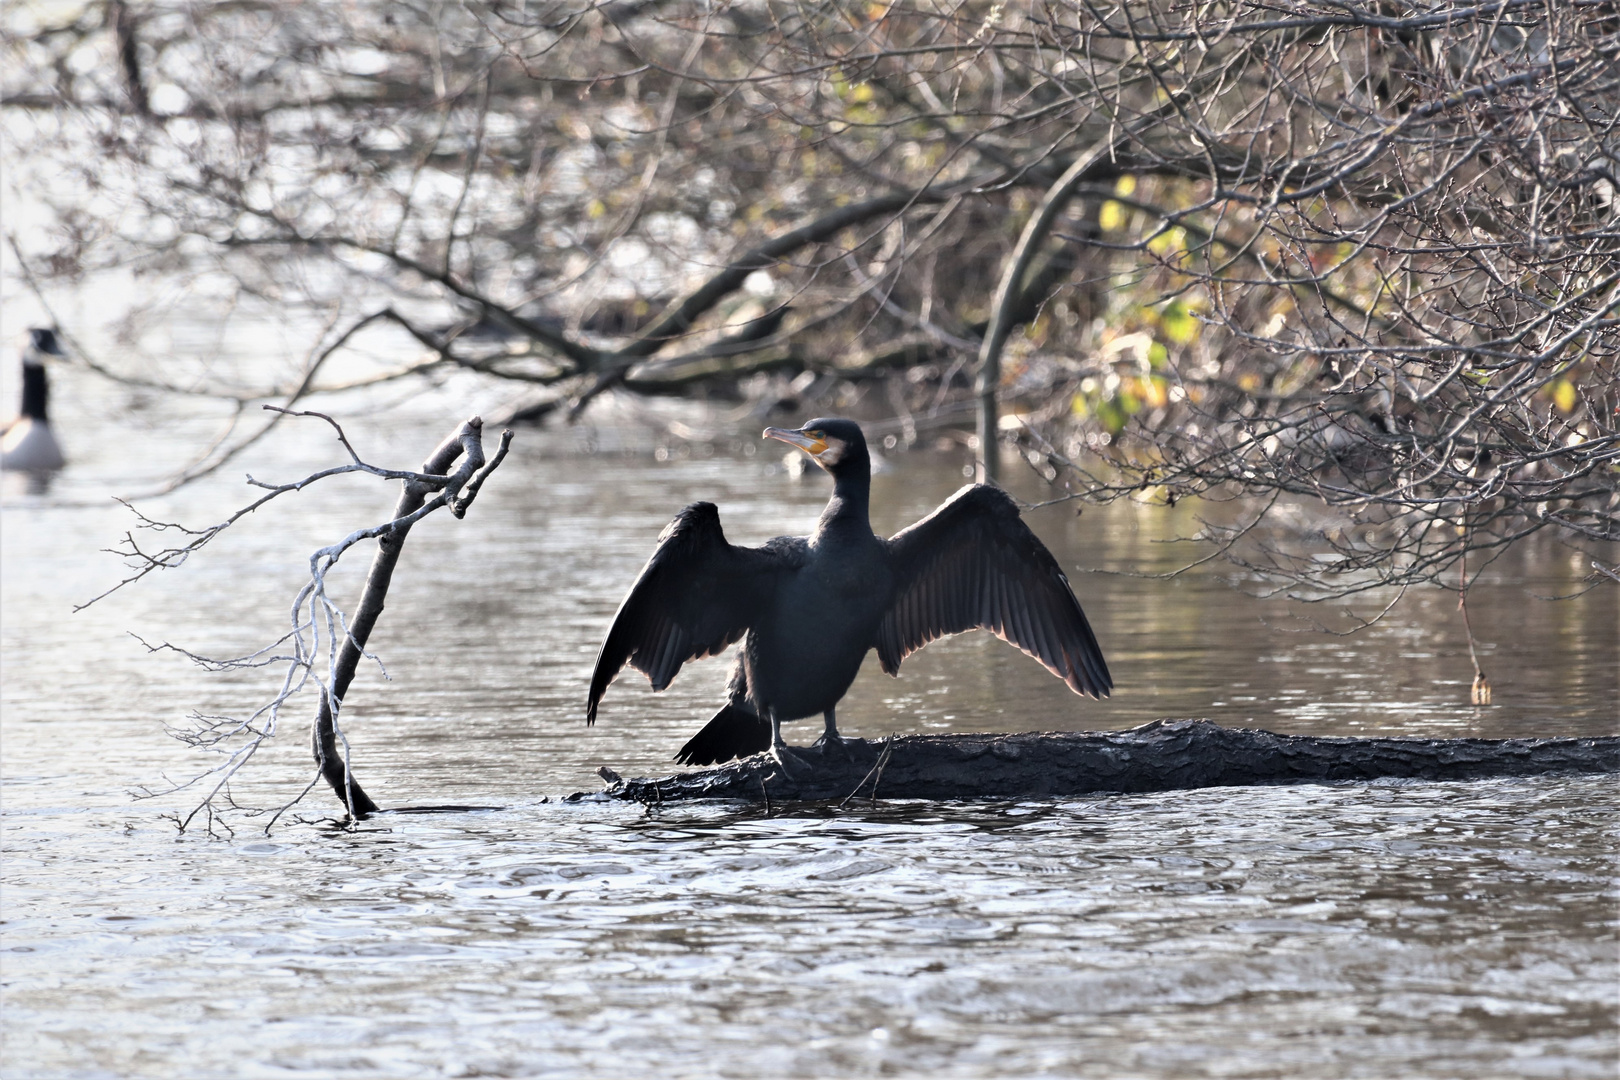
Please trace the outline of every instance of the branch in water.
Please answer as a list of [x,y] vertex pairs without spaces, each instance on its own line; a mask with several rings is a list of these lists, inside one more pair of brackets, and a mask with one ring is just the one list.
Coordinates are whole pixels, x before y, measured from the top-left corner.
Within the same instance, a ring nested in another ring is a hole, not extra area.
[[[138,638],[149,652],[172,651],[211,671],[236,671],[284,664],[277,692],[245,717],[192,714],[190,725],[170,732],[186,745],[220,756],[218,763],[191,778],[138,793],[149,798],[203,786],[207,792],[176,822],[183,832],[200,816],[210,832],[217,826],[229,830],[225,814],[269,815],[266,831],[323,779],[332,786],[352,818],[361,818],[379,809],[353,778],[349,743],[339,724],[342,702],[362,658],[378,660],[364,648],[379,615],[404,539],[416,522],[446,506],[457,519],[464,516],[485,481],[506,457],[514,432],[504,430],[495,456],[486,461],[482,445],[483,423],[478,416],[464,422],[432,452],[420,470],[385,469],[363,461],[336,420],[324,414],[265,407],[287,415],[322,419],[332,426],[351,463],[319,471],[296,481],[272,486],[249,478],[248,482],[269,492],[215,525],[200,530],[154,519],[129,506],[141,529],[157,532],[177,531],[191,540],[155,552],[141,549],[132,530],[115,552],[132,562],[132,574],[76,611],[159,569],[174,569],[240,519],[280,496],[336,474],[359,472],[402,482],[401,496],[390,519],[356,531],[310,554],[309,575],[290,605],[290,629],[276,641],[244,655],[216,659],[168,643],[152,644]],[[314,682],[320,699],[312,734],[317,773],[298,795],[272,810],[242,806],[232,797],[229,786],[265,742],[275,736],[283,705]],[[379,548],[352,620],[328,594],[327,576],[348,550],[365,539],[377,539]]]

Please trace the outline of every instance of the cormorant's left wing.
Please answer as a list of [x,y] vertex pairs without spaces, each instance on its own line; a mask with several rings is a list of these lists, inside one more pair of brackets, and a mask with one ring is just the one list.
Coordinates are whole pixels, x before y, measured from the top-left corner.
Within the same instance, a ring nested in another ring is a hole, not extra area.
[[880,624],[876,645],[883,671],[895,675],[904,658],[937,638],[977,628],[988,630],[1035,658],[1080,694],[1107,697],[1113,683],[1098,643],[1065,576],[1050,552],[1021,519],[1016,503],[1002,490],[984,485],[968,485],[925,518],[889,539],[891,566],[897,578],[895,600]]
[[714,503],[699,502],[686,507],[661,534],[660,543],[622,603],[602,645],[593,674],[587,702],[587,723],[594,723],[598,705],[608,685],[627,662],[647,675],[655,691],[664,690],[687,661],[719,653],[744,635],[768,599],[775,571],[786,565],[785,553],[776,546],[752,548],[731,545],[725,538]]

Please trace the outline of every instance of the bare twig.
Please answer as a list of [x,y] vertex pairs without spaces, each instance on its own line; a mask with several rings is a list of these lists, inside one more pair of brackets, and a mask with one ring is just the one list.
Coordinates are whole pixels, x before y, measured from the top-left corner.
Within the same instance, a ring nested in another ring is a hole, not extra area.
[[[276,497],[332,475],[358,471],[402,482],[402,494],[389,520],[354,532],[310,555],[308,576],[291,606],[291,628],[276,641],[247,655],[215,659],[167,643],[143,645],[150,651],[173,651],[212,671],[240,670],[282,664],[280,684],[272,698],[244,718],[193,714],[191,726],[172,732],[188,745],[220,756],[219,763],[187,780],[142,793],[149,798],[201,786],[205,793],[177,822],[183,831],[201,816],[205,828],[223,827],[226,811],[268,815],[267,830],[323,778],[338,795],[352,819],[361,818],[380,809],[354,779],[349,742],[340,725],[341,706],[362,658],[372,658],[364,647],[379,616],[404,539],[414,524],[440,508],[450,507],[455,517],[462,517],[484,481],[505,457],[513,432],[504,431],[496,456],[486,463],[482,448],[482,420],[473,416],[440,444],[419,471],[382,469],[362,461],[339,424],[325,414],[276,409],[289,415],[317,417],[331,424],[352,462],[321,471],[292,483],[270,486],[267,494],[217,525],[199,531],[155,520],[133,509],[143,530],[178,530],[193,540],[158,552],[142,552],[129,533],[118,553],[134,561],[134,573],[108,593],[156,569],[173,569],[243,516]],[[314,680],[319,700],[312,736],[317,775],[290,801],[269,810],[250,810],[233,802],[229,785],[267,740],[275,737],[282,707]],[[326,579],[344,553],[357,543],[375,538],[379,548],[352,619],[329,597]]]
[[888,762],[892,749],[894,735],[885,739],[882,749],[874,765],[844,800],[840,802],[839,809],[843,809],[846,805],[858,795],[861,788],[865,787],[868,781],[872,781],[872,803],[876,802],[877,783],[880,779],[884,765]]
[[[1469,587],[1469,580],[1467,574],[1467,555],[1465,550],[1459,561],[1458,609],[1462,615],[1471,663],[1474,669],[1474,676],[1471,687],[1470,696],[1472,705],[1491,705],[1492,687],[1479,663],[1466,601]],[[1467,525],[1459,525],[1459,532],[1466,532]]]

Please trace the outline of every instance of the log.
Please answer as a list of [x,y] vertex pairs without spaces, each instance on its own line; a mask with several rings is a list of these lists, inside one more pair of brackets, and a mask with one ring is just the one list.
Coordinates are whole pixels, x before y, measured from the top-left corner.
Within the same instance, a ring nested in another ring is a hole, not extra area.
[[1207,720],[1161,720],[1123,731],[1060,733],[914,735],[879,741],[849,740],[843,750],[814,747],[798,750],[807,765],[790,775],[764,753],[715,768],[652,778],[624,779],[604,767],[605,791],[570,795],[567,800],[623,800],[650,803],[721,798],[771,803],[869,798],[948,800],[1071,796],[1096,793],[1140,793],[1209,787],[1365,781],[1384,777],[1443,782],[1563,774],[1620,773],[1620,736],[1533,739],[1332,737],[1282,735],[1262,730],[1226,728]]

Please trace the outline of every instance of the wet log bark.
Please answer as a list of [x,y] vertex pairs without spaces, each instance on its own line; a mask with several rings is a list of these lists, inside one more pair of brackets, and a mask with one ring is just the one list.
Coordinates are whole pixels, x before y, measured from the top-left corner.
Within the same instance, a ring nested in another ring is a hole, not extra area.
[[1125,731],[1062,733],[917,735],[882,741],[851,740],[846,755],[817,747],[799,751],[808,766],[788,776],[776,762],[763,754],[715,768],[655,778],[623,779],[605,768],[606,791],[572,797],[652,803],[696,799],[735,799],[772,802],[846,800],[852,797],[906,799],[991,799],[1164,791],[1205,787],[1361,781],[1383,778],[1449,781],[1556,774],[1620,772],[1620,736],[1536,739],[1434,739],[1289,736],[1260,730],[1224,728],[1208,720],[1163,720]]

